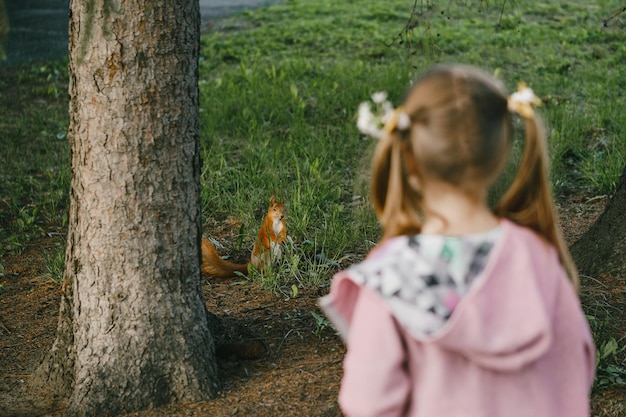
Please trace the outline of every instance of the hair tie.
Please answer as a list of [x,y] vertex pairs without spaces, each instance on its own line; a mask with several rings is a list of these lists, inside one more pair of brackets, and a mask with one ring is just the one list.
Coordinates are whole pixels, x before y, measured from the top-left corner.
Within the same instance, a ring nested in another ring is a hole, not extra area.
[[359,107],[357,123],[357,127],[362,134],[378,139],[382,139],[395,130],[405,131],[409,129],[411,125],[411,120],[402,107],[394,108],[390,101],[387,101],[387,92],[377,92],[372,95],[372,101],[375,107],[375,112],[372,111],[372,106],[370,102],[362,102]]
[[411,125],[411,121],[408,115],[404,110],[402,106],[400,106],[393,111],[386,123],[384,128],[385,132],[390,133],[397,129],[397,130],[402,131],[407,131]]
[[517,113],[523,118],[530,119],[534,117],[534,106],[541,106],[542,102],[540,98],[536,96],[532,89],[527,86],[523,81],[518,84],[518,91],[510,95],[507,100],[507,106],[509,111]]

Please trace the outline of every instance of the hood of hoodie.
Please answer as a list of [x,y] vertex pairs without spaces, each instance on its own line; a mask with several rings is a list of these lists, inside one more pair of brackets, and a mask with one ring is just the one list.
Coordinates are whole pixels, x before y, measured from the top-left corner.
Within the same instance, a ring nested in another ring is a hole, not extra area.
[[[355,297],[359,287],[366,287],[378,293],[408,336],[424,344],[436,344],[441,348],[453,351],[482,367],[504,372],[516,370],[535,360],[547,351],[551,343],[551,307],[555,291],[549,283],[557,280],[541,280],[547,274],[565,274],[554,248],[533,232],[506,220],[501,220],[502,231],[476,281],[456,305],[451,315],[439,329],[430,334],[424,334],[415,323],[425,321],[424,308],[417,303],[406,301],[407,297],[402,297],[401,281],[415,280],[414,260],[410,259],[411,255],[406,251],[387,267],[385,263],[390,251],[407,244],[406,237],[397,238],[384,248],[384,253],[371,257],[358,266],[339,273],[333,285],[338,291],[331,291],[330,299],[323,300],[322,305],[334,305],[342,293]],[[350,314],[349,309],[343,309],[344,320],[349,326]],[[358,272],[363,270],[376,271],[368,274]],[[401,263],[404,267],[398,267],[397,259],[402,259]],[[371,263],[379,263],[378,267],[371,268]]]
[[503,221],[504,232],[502,238],[493,249],[493,253],[483,272],[482,280],[473,287],[458,305],[453,315],[439,333],[425,340],[429,343],[437,343],[446,348],[458,352],[485,367],[500,371],[517,370],[541,356],[548,350],[552,342],[551,320],[553,301],[556,294],[555,279],[541,279],[550,274],[559,274],[566,279],[555,249],[535,234],[508,221]]

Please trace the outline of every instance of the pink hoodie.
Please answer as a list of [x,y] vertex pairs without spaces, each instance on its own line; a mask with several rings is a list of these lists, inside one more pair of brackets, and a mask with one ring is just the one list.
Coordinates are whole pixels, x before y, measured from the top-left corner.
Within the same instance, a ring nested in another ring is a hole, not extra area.
[[421,336],[409,333],[402,320],[380,296],[346,271],[339,272],[333,281],[330,293],[319,304],[347,342],[348,350],[344,362],[344,375],[338,400],[346,416],[503,417],[589,417],[589,392],[593,383],[595,368],[595,351],[589,328],[575,292],[559,262],[555,249],[531,231],[503,219],[501,236],[493,248],[481,277],[462,299],[445,325],[431,336]]

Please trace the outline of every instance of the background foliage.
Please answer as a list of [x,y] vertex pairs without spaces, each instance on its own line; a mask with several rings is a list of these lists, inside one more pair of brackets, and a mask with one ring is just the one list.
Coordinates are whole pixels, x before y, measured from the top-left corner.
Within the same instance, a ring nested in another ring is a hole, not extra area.
[[526,81],[544,100],[543,115],[550,131],[554,188],[560,198],[576,192],[591,196],[611,194],[626,162],[626,142],[621,131],[626,122],[622,97],[626,81],[626,73],[620,70],[626,59],[623,26],[602,27],[603,18],[619,6],[616,1],[552,3],[532,1],[509,4],[503,9],[494,3],[479,2],[468,6],[453,1],[440,8],[429,2],[417,2],[414,11],[408,1],[289,1],[269,8],[250,11],[223,22],[203,38],[201,75],[203,138],[205,162],[203,198],[206,217],[220,219],[233,215],[243,220],[251,239],[259,219],[253,215],[275,189],[284,189],[289,203],[289,232],[295,242],[309,241],[335,261],[350,253],[362,253],[379,234],[368,203],[367,172],[373,143],[360,137],[353,123],[357,105],[378,90],[388,91],[393,103],[399,103],[414,77],[434,63],[470,63],[499,75],[512,91],[520,80]]

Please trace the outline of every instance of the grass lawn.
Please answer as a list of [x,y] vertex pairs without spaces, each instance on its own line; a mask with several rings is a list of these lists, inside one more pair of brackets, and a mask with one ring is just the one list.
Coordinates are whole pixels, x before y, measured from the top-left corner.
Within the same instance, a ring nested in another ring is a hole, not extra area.
[[[623,93],[626,87],[626,45],[622,19],[602,28],[602,20],[620,6],[618,2],[569,2],[561,4],[532,1],[507,4],[503,11],[500,7],[457,6],[457,1],[443,8],[419,6],[410,31],[404,31],[412,11],[411,1],[302,1],[292,0],[264,9],[250,11],[219,23],[203,38],[201,55],[202,139],[205,164],[203,175],[203,209],[207,219],[222,221],[231,216],[241,221],[245,240],[253,239],[260,209],[274,190],[284,190],[289,204],[289,231],[295,242],[311,242],[293,253],[304,259],[310,258],[309,246],[339,262],[348,253],[362,254],[380,233],[368,203],[368,166],[373,144],[359,135],[354,124],[357,105],[376,91],[387,90],[393,103],[399,103],[413,79],[434,63],[468,63],[499,75],[512,92],[520,81],[526,81],[544,100],[543,115],[549,129],[553,164],[552,180],[557,197],[579,194],[593,197],[612,193],[626,162],[626,141],[622,130],[626,123]],[[300,285],[321,285],[318,274],[307,275],[298,263]],[[493,194],[507,185],[505,178]]]

